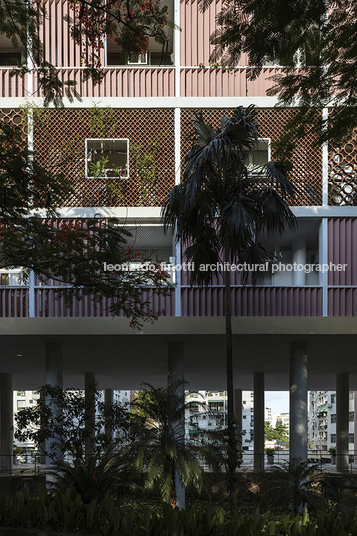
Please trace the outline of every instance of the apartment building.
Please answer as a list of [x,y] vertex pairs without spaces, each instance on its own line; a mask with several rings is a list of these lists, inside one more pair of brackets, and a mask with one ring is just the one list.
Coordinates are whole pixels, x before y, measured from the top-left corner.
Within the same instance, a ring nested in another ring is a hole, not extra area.
[[[311,391],[309,394],[309,442],[310,448],[320,450],[327,450],[332,447],[336,447],[337,439],[337,434],[336,425],[337,421],[336,398],[336,391]],[[355,392],[349,392],[348,435],[349,453],[355,452],[354,434],[355,428]]]
[[[190,393],[186,394],[186,401],[191,403],[190,413],[186,417],[185,434],[188,439],[195,437],[197,426],[203,430],[211,431],[212,430],[219,430],[227,425],[227,391],[200,391],[197,393]],[[242,391],[242,451],[254,451],[254,393],[250,391]]]
[[[74,80],[82,101],[67,101],[63,110],[44,109],[38,71],[31,66],[24,79],[10,76],[11,43],[2,35],[0,89],[1,119],[22,125],[41,163],[55,172],[62,170],[74,186],[74,195],[59,212],[59,218],[68,222],[97,215],[106,218],[115,216],[134,233],[129,245],[156,260],[177,266],[174,292],[169,296],[151,296],[150,289],[142,290],[154,308],[166,312],[154,325],[148,324],[131,331],[126,318],[112,318],[106,300],[94,303],[89,297],[69,303],[57,298],[58,284],[51,280],[45,285],[31,274],[28,285],[21,285],[16,271],[1,270],[0,305],[2,352],[0,387],[3,408],[9,407],[13,389],[31,390],[44,383],[85,388],[86,379],[97,379],[101,389],[138,389],[143,381],[166,385],[167,374],[189,380],[191,390],[214,384],[216,394],[226,390],[224,307],[223,278],[206,287],[191,286],[188,270],[183,269],[183,247],[175,241],[174,229],[165,234],[161,219],[161,206],[173,185],[180,182],[183,160],[189,149],[193,110],[201,110],[205,119],[218,127],[222,113],[230,114],[238,106],[257,105],[261,137],[255,154],[249,155],[249,164],[274,159],[273,143],[278,140],[295,108],[275,108],[277,99],[266,94],[273,83],[271,76],[280,72],[280,66],[265,66],[257,79],[251,81],[245,56],[233,70],[209,65],[210,48],[209,39],[222,3],[217,0],[202,14],[199,0],[167,0],[170,16],[181,30],[171,30],[167,53],[163,61],[155,43],[150,41],[148,52],[123,62],[111,41],[100,51],[104,80],[97,86],[84,78],[80,46],[73,43],[66,17],[69,7],[65,0],[46,1],[48,14],[42,29],[45,57],[54,64],[63,80]],[[296,188],[296,197],[289,201],[298,220],[298,228],[276,238],[266,236],[264,244],[274,249],[279,268],[267,272],[262,286],[243,286],[237,271],[231,274],[232,291],[234,388],[242,393],[254,391],[254,445],[252,441],[251,395],[241,398],[246,401],[243,447],[254,448],[257,461],[264,455],[264,390],[290,390],[290,454],[292,458],[307,456],[307,389],[336,389],[337,396],[346,401],[350,390],[357,389],[355,361],[357,300],[357,208],[354,204],[357,165],[355,134],[347,145],[316,147],[314,135],[308,133],[293,154],[290,178]],[[12,449],[13,439],[9,430],[12,414],[0,421],[1,450],[6,453]],[[342,469],[349,446],[343,434],[336,438]],[[346,432],[349,416],[342,403],[335,416]],[[149,178],[143,162],[147,155],[154,164]],[[214,400],[207,395],[207,401],[221,408],[225,398]],[[106,170],[100,169],[99,154],[108,158]],[[33,128],[26,130],[28,118],[33,119]],[[221,425],[221,416],[216,415],[215,425]]]

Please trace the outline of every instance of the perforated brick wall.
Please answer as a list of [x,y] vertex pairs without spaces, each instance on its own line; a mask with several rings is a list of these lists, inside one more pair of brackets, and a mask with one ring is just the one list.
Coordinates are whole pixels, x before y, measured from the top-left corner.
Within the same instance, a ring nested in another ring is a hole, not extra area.
[[329,149],[329,205],[357,205],[357,129],[352,134],[349,142],[342,146],[335,145],[330,142]]
[[[314,206],[322,204],[322,151],[314,146],[314,138],[312,135],[300,140],[298,147],[294,150],[292,162],[294,167],[289,177],[296,188],[296,193],[294,199],[289,199],[289,204],[293,206]],[[277,109],[260,109],[258,115],[258,122],[260,126],[259,133],[259,137],[264,138],[270,138],[272,142],[278,141],[288,120],[292,117],[294,111],[290,109],[279,110]],[[181,121],[181,138],[182,142],[181,149],[181,154],[182,162],[190,146],[189,135],[192,131],[192,110],[182,110]],[[203,112],[204,119],[210,123],[216,128],[219,126],[221,117],[223,113],[228,116],[232,115],[234,109],[205,109]],[[274,150],[273,148],[271,157],[274,158]]]
[[[65,201],[65,206],[89,207],[112,206],[161,206],[164,198],[174,183],[174,115],[172,109],[105,109],[93,108],[89,110],[68,109],[64,110],[41,110],[35,112],[34,123],[34,147],[41,162],[57,173],[62,172],[73,182],[76,196]],[[120,139],[129,138],[129,179],[85,178],[85,138]],[[156,150],[154,160],[155,170],[153,182],[151,173],[150,184],[145,183],[145,169],[152,171],[152,163],[143,161],[144,156],[150,154]],[[139,156],[136,159],[134,148]],[[141,164],[137,163],[141,158]]]

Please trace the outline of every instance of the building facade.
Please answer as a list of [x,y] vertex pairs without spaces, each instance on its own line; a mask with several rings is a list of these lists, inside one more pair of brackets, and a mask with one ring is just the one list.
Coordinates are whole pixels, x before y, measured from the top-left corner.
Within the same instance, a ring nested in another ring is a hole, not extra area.
[[[336,422],[337,424],[336,401],[336,391],[311,391],[309,394],[309,444],[310,448],[319,450],[328,451],[331,447],[335,449],[337,441]],[[350,391],[349,394],[349,407],[348,418],[349,422],[348,435],[349,451],[350,455],[355,453],[354,433],[355,429],[355,392]]]
[[[201,110],[205,119],[217,127],[223,112],[229,114],[238,106],[257,105],[260,130],[259,155],[265,162],[274,157],[273,142],[278,140],[288,120],[294,116],[294,108],[274,108],[278,100],[265,94],[273,84],[271,76],[279,73],[280,66],[266,66],[258,78],[250,81],[246,57],[233,70],[209,65],[211,46],[208,41],[222,4],[217,0],[202,14],[198,0],[169,0],[169,13],[180,30],[171,31],[168,53],[162,63],[155,43],[149,43],[149,53],[120,65],[117,49],[109,42],[100,53],[105,72],[100,86],[83,79],[80,47],[73,44],[66,18],[69,6],[65,0],[47,1],[48,16],[42,27],[45,57],[55,65],[63,80],[74,79],[82,101],[68,102],[64,94],[65,110],[44,109],[37,70],[31,68],[24,79],[10,76],[10,42],[2,35],[0,89],[1,119],[23,125],[30,145],[36,152],[40,162],[54,172],[64,172],[74,185],[74,194],[62,207],[59,217],[67,221],[93,216],[117,217],[134,233],[130,246],[146,252],[151,258],[183,267],[181,245],[175,242],[173,232],[164,234],[160,206],[174,184],[180,183],[181,165],[189,147],[193,111]],[[264,456],[264,390],[290,390],[291,457],[307,457],[307,389],[336,389],[338,399],[336,436],[343,469],[348,451],[345,434],[349,416],[347,393],[355,386],[356,364],[353,351],[357,335],[357,249],[357,211],[354,201],[357,164],[355,134],[347,145],[316,147],[314,137],[308,134],[293,153],[291,180],[296,188],[296,197],[289,201],[298,220],[298,229],[273,240],[266,236],[266,245],[273,245],[280,269],[267,272],[263,286],[243,286],[237,274],[232,273],[232,307],[236,400],[246,391],[254,390],[254,451],[258,460]],[[33,389],[45,382],[84,388],[86,379],[97,378],[102,389],[114,389],[120,383],[129,389],[137,389],[144,379],[163,384],[168,374],[187,378],[192,389],[211,387],[215,393],[226,388],[224,361],[224,290],[223,279],[206,288],[191,286],[187,270],[176,270],[175,289],[171,296],[152,297],[153,308],[166,310],[155,326],[144,326],[139,333],[130,331],[125,318],[111,319],[107,302],[93,303],[90,299],[74,300],[71,306],[56,297],[58,285],[50,280],[46,286],[32,276],[28,285],[19,285],[16,272],[1,270],[0,309],[4,358],[0,380],[0,390],[4,408],[13,388]],[[3,452],[13,446],[5,420],[1,430]],[[247,411],[244,446],[251,447],[251,415]],[[108,156],[106,175],[98,173],[99,153]],[[154,164],[149,175],[142,161],[148,154]],[[327,118],[328,108],[317,112]],[[142,292],[151,299],[149,289]],[[34,127],[26,130],[28,120]]]

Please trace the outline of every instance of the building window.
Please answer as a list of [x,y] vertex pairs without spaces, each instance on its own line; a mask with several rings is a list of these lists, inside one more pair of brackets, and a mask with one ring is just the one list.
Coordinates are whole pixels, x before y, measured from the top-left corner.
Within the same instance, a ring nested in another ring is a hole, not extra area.
[[[299,247],[296,243],[297,234],[295,230],[289,230],[282,236],[277,238],[270,235],[261,235],[261,244],[274,256],[269,264],[269,268],[264,274],[263,285],[286,286],[298,286],[302,287],[306,285],[317,286],[321,284],[321,273],[316,270],[316,266],[319,262],[319,243],[320,219],[312,220],[299,218],[299,233],[300,237],[303,241],[302,246],[308,268],[303,272],[298,273],[294,270],[289,269],[294,262],[295,256]],[[324,403],[323,398],[317,398],[318,402]]]
[[336,414],[331,414],[331,423],[335,423],[337,422],[336,419]]
[[18,400],[17,403],[17,409],[20,409],[26,407],[26,401],[24,400]]
[[0,285],[3,286],[20,286],[24,285],[24,283],[21,279],[21,274],[22,276],[21,270],[17,269],[12,269],[2,268],[4,269],[0,269]]
[[354,400],[354,392],[350,392],[349,395],[349,400]]
[[121,178],[125,179],[129,178],[129,139],[86,139],[85,142],[86,153],[85,157],[86,161],[86,178]]
[[130,65],[148,65],[149,63],[148,53],[143,53],[145,54],[139,54],[135,55],[135,54],[130,55],[127,61],[127,64]]
[[354,411],[350,411],[349,414],[349,422],[354,422]]
[[354,443],[354,433],[350,433],[349,436],[349,443]]
[[18,391],[17,394],[17,396],[25,396],[26,395],[25,391]]
[[247,404],[246,403],[246,401],[243,401],[243,405]]
[[336,395],[335,393],[331,395],[331,404],[337,403],[336,402]]
[[336,443],[336,434],[331,434],[331,443]]
[[246,415],[243,415],[243,419],[246,419]]
[[270,139],[259,139],[257,143],[257,147],[250,151],[245,153],[244,162],[248,170],[248,172],[252,174],[259,173],[263,168],[270,160]]

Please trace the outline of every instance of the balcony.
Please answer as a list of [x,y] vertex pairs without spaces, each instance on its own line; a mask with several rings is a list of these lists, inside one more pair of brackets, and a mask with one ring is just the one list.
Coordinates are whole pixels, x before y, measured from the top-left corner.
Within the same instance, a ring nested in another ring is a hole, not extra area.
[[[251,317],[258,316],[322,316],[322,287],[316,287],[254,287],[238,287],[232,287],[231,293],[232,311],[232,316],[247,316]],[[208,288],[198,288],[182,287],[182,316],[224,316],[224,286],[213,286]]]
[[[134,98],[147,97],[172,97],[175,95],[174,72],[174,67],[168,67],[147,66],[143,67],[124,67],[107,67],[103,69],[104,75],[101,85],[94,85],[91,80],[85,81],[83,75],[83,68],[79,67],[69,68],[59,68],[58,71],[60,80],[64,82],[70,80],[76,81],[76,91],[83,97],[97,98],[104,97],[130,97]],[[13,68],[0,68],[0,97],[28,97],[28,74],[23,79],[16,75],[12,77],[9,75]],[[39,97],[43,95],[36,72],[33,75],[34,94]],[[65,97],[64,91],[62,96]]]
[[253,81],[248,79],[248,75],[251,69],[244,67],[239,67],[231,69],[203,67],[182,67],[180,72],[181,82],[181,96],[188,97],[228,97],[247,96],[251,97],[266,96],[266,91],[273,86],[271,77],[277,74],[280,70],[275,68],[267,68],[263,69],[261,75]]

